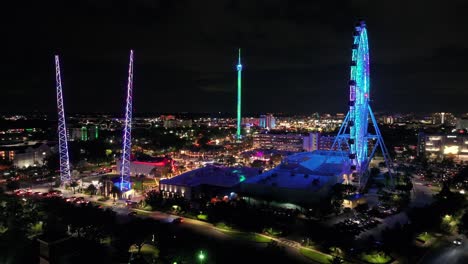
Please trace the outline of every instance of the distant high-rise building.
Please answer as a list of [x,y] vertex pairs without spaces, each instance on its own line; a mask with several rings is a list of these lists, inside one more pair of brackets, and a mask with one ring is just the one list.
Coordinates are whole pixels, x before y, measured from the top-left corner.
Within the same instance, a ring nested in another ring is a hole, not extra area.
[[418,136],[418,147],[417,152],[418,156],[422,157],[433,158],[443,158],[449,156],[453,157],[457,160],[468,160],[468,134],[464,133],[446,134],[426,134],[421,132]]
[[382,119],[383,123],[386,124],[393,124],[395,121],[393,117],[394,116],[383,116]]
[[[306,151],[311,151],[318,150],[320,145],[319,138],[320,140],[320,133],[314,132],[316,133],[312,132],[307,136],[304,136],[303,139],[303,149]],[[333,141],[332,142],[333,144]]]
[[266,133],[264,134],[257,134],[253,136],[253,148],[269,149],[273,149],[283,151],[299,152],[303,151],[303,134],[274,134]]
[[265,115],[261,115],[259,119],[259,126],[263,128],[272,129],[274,129],[276,126],[275,118],[272,114],[269,114]]
[[468,119],[465,119],[461,118],[457,120],[457,123],[456,128],[459,129],[467,129],[468,131]]
[[259,122],[260,124],[259,118],[248,117],[244,117],[243,119],[242,117],[242,125],[251,126],[259,126]]
[[98,139],[99,135],[99,127],[97,126],[81,126],[83,127],[75,128],[68,128],[68,139],[71,141],[79,141],[77,140],[85,141],[89,141]]
[[433,123],[434,124],[439,125],[455,126],[456,124],[456,120],[455,116],[451,113],[443,112],[439,112],[441,113],[435,113],[432,115]]

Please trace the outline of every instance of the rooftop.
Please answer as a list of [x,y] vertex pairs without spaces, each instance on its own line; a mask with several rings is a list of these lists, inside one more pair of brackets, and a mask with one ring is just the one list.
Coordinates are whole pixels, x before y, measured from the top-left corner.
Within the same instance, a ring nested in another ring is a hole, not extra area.
[[342,174],[347,173],[350,167],[347,153],[339,151],[315,151],[313,152],[304,152],[295,154],[287,157],[281,165],[271,170],[245,181],[246,184],[262,184],[276,187],[296,189],[318,189],[329,182],[336,183],[337,179],[342,179]]
[[160,180],[160,184],[164,184],[195,187],[196,186],[205,184],[206,185],[213,185],[223,187],[231,187],[239,183],[251,178],[259,173],[258,168],[240,167],[226,167],[209,165],[205,167],[190,171],[169,179]]

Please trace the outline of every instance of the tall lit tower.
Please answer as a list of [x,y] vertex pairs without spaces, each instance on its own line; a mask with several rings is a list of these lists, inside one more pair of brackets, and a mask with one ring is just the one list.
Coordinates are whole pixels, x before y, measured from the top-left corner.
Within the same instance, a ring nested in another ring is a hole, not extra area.
[[62,88],[60,70],[59,57],[57,54],[55,57],[56,83],[57,106],[58,116],[58,126],[59,148],[60,175],[61,182],[64,183],[68,182],[71,180],[69,159],[68,150],[67,136],[66,123],[64,111],[64,105],[63,103]]
[[241,138],[241,118],[242,120],[241,113],[241,89],[242,73],[241,54],[241,50],[239,47],[239,54],[237,68],[238,75],[237,86],[237,130],[236,137],[239,141]]
[[133,86],[133,50],[130,50],[129,68],[128,72],[127,93],[125,115],[125,119],[123,137],[123,146],[121,162],[121,168],[120,170],[121,174],[120,187],[119,185],[121,191],[130,189],[130,171],[131,139],[132,117],[132,108]]

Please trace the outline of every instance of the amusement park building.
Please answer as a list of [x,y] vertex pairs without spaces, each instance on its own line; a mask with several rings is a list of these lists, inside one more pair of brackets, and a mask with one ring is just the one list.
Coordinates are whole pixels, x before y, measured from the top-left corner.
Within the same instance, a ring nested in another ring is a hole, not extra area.
[[304,205],[318,202],[328,194],[331,187],[337,183],[343,183],[347,180],[350,173],[350,161],[347,153],[339,151],[315,151],[298,153],[287,157],[278,167],[247,180],[241,184],[241,192],[244,196],[262,200],[261,199],[299,205]]
[[259,170],[256,168],[242,167],[226,167],[209,165],[205,167],[190,171],[169,179],[162,179],[159,186],[161,193],[166,196],[180,196],[190,200],[196,198],[212,198],[216,196],[222,196],[229,195],[231,192],[236,191],[240,183],[259,174]]
[[[130,176],[144,175],[154,177],[161,177],[166,167],[170,166],[174,166],[174,162],[171,158],[161,157],[155,157],[151,160],[132,160],[130,163]],[[121,161],[119,158],[116,162],[117,173],[120,174],[121,165]]]

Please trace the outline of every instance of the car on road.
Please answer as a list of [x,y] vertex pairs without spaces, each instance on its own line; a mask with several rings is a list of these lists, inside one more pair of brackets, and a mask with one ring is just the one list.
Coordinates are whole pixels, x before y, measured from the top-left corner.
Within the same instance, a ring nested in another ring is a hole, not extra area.
[[67,202],[74,202],[77,198],[74,196],[72,196],[67,198],[64,200]]
[[128,212],[128,216],[136,216],[137,214],[137,212],[133,211],[129,213]]
[[459,246],[463,244],[463,242],[462,238],[458,238],[454,240],[453,243],[455,245]]
[[173,219],[172,223],[177,224],[184,222],[184,219],[182,217],[178,217],[178,218]]
[[127,200],[126,203],[127,206],[132,208],[136,208],[138,205],[138,203],[134,201]]

